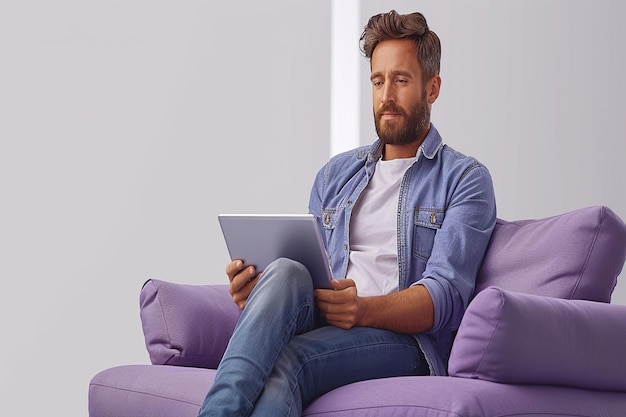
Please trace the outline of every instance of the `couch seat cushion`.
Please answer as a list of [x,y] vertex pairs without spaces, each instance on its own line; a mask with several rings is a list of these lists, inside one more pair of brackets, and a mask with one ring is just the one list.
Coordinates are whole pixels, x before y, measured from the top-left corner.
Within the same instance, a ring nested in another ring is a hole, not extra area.
[[[426,376],[391,378],[367,381],[344,386],[328,393],[312,403],[302,414],[306,417],[443,417],[560,416],[589,416],[622,417],[626,406],[626,394],[560,387],[518,386],[501,384],[485,381],[460,378]],[[161,365],[129,365],[108,369],[98,374],[92,379],[89,389],[89,417],[196,417],[200,406],[214,378],[214,370]]]

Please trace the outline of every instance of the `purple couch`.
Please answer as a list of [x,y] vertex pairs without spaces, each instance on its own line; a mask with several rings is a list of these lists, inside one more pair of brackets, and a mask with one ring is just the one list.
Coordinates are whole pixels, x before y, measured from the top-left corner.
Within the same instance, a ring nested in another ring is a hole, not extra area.
[[[595,206],[543,219],[508,222],[499,219],[477,281],[476,294],[469,306],[457,334],[449,363],[449,376],[400,377],[366,381],[338,388],[317,399],[304,412],[304,416],[401,416],[406,417],[585,416],[626,417],[626,306],[608,304],[626,257],[626,224],[607,207]],[[225,286],[182,285],[152,279],[145,284],[140,293],[140,312],[147,348],[153,365],[127,365],[104,370],[93,377],[89,387],[89,416],[96,417],[195,417],[205,395],[212,383],[217,366],[239,314]]]

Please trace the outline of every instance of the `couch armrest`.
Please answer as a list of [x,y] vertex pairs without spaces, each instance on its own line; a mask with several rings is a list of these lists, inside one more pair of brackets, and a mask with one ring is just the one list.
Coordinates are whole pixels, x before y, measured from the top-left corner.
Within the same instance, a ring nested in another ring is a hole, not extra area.
[[187,366],[207,368],[216,368],[223,355],[239,315],[240,311],[230,296],[227,285],[184,285],[152,279],[146,282],[140,292],[140,313],[146,345],[152,364]]
[[566,300],[512,292],[490,287],[477,295],[466,311],[453,346],[449,362],[449,376],[479,379],[495,382],[513,384],[534,384],[568,386],[589,389],[626,392],[626,362],[624,358],[626,347],[626,306],[579,300]]

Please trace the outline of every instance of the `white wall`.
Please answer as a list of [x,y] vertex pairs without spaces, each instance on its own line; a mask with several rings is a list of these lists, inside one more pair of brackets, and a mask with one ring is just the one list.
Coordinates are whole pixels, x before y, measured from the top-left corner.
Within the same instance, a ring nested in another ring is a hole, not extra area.
[[[442,41],[442,93],[433,107],[432,119],[447,143],[461,152],[475,156],[489,167],[494,180],[499,217],[506,219],[540,218],[592,205],[607,205],[626,221],[625,162],[626,120],[623,115],[626,92],[626,49],[624,45],[626,30],[621,18],[626,12],[626,3],[617,1],[558,0],[548,1],[530,0],[498,1],[470,0],[461,2],[448,0],[424,1],[397,0],[391,3],[383,0],[365,0],[360,3],[360,19],[364,24],[371,15],[395,9],[401,13],[421,11]],[[361,143],[369,143],[374,136],[369,83],[369,64],[363,59],[361,70]],[[626,273],[622,272],[612,302],[626,305]]]
[[27,1],[0,3],[0,295],[0,416],[87,416],[87,383],[96,372],[117,365],[148,362],[139,321],[138,298],[141,285],[149,276],[185,283],[225,283],[224,267],[228,259],[216,219],[219,211],[306,212],[310,182],[329,154],[330,3],[287,0],[222,2],[170,0],[156,2],[136,0]]

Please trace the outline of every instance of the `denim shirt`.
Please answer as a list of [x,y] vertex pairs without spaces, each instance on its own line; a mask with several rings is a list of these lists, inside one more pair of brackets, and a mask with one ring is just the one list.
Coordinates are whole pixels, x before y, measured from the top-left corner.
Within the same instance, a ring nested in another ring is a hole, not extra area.
[[[433,124],[418,151],[416,160],[406,172],[400,186],[397,219],[397,244],[400,290],[419,284],[426,287],[434,304],[434,325],[429,331],[415,335],[429,365],[432,375],[446,375],[448,359],[454,337],[474,290],[476,276],[482,262],[496,219],[496,204],[492,181],[488,169],[474,158],[465,156],[445,144]],[[345,278],[350,250],[349,232],[350,220],[355,203],[373,175],[377,162],[381,157],[384,144],[378,140],[370,146],[365,146],[335,156],[318,172],[311,193],[309,209],[319,222],[334,278]]]

